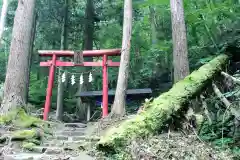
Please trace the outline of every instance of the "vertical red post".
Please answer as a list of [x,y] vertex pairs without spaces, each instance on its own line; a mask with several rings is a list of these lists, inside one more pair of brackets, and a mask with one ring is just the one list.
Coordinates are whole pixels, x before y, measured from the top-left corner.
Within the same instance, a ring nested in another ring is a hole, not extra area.
[[47,90],[46,99],[45,103],[44,112],[43,119],[46,120],[48,119],[48,114],[50,110],[50,106],[51,102],[52,91],[54,80],[54,76],[56,61],[56,56],[57,55],[53,54],[51,64],[49,71],[48,83]]
[[103,99],[102,97],[103,101],[102,114],[103,114],[102,116],[103,118],[107,116],[108,114],[108,80],[107,61],[108,59],[107,55],[104,54],[103,57]]

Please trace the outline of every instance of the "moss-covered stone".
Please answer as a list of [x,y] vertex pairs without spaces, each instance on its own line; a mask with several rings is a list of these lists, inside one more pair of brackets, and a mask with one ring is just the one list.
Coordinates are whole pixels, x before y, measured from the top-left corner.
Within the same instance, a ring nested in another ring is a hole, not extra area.
[[6,126],[10,125],[13,130],[14,128],[14,130],[6,135],[2,135],[0,138],[0,143],[4,143],[9,137],[13,141],[21,141],[25,143],[23,144],[32,144],[39,145],[44,137],[50,134],[52,135],[51,129],[50,126],[51,126],[49,122],[44,121],[38,118],[31,116],[26,113],[22,107],[17,107],[17,109],[9,112],[7,115],[4,115],[0,116],[0,125],[6,125]]
[[31,129],[27,130],[20,130],[13,132],[11,136],[12,136],[12,140],[27,140],[31,139],[40,138],[40,134],[38,133],[36,129]]
[[20,107],[19,107],[15,110],[11,111],[6,115],[4,115],[0,116],[0,125],[7,125],[11,123],[11,125],[14,125],[14,127],[24,128],[35,127],[40,127],[45,126],[43,125],[47,123],[38,118],[31,116],[27,115],[25,111]]
[[0,125],[6,125],[10,124],[15,128],[23,129],[26,128],[41,128],[46,133],[51,134],[51,130],[49,129],[50,123],[41,119],[31,116],[27,114],[26,113],[21,107],[18,107],[17,109],[10,112],[6,115],[4,115],[0,116]]
[[146,104],[146,111],[142,112],[133,119],[127,120],[120,125],[119,127],[115,127],[109,130],[105,136],[101,138],[100,142],[97,145],[97,149],[108,152],[115,151],[121,151],[121,147],[125,145],[129,140],[139,137],[144,137],[149,135],[155,133],[161,129],[166,121],[172,117],[172,115],[177,114],[180,110],[182,105],[188,101],[190,97],[192,97],[201,91],[212,78],[222,70],[224,66],[229,61],[229,56],[222,54],[224,55],[220,55],[208,63],[204,65],[197,70],[192,73],[183,80],[175,84],[172,89],[156,98],[150,103]]
[[12,110],[14,111],[10,111],[7,115],[4,115],[0,116],[0,125],[7,125],[12,122],[13,118],[14,120],[16,116],[17,115],[19,110]]
[[13,120],[14,125],[18,127],[24,128],[33,127],[38,127],[43,125],[44,123],[41,119],[31,116],[27,115],[25,111],[22,109],[21,108],[18,112],[17,116],[15,120]]
[[31,142],[36,144],[40,144],[40,141],[43,135],[42,135],[39,130],[38,132],[36,129],[30,129],[26,130],[20,130],[14,131],[8,134],[4,135],[3,134],[0,138],[0,143],[3,143],[8,140],[6,139],[11,139],[11,141],[22,141]]
[[36,148],[36,144],[31,142],[23,142],[22,147],[24,149],[31,151],[34,149],[35,146]]

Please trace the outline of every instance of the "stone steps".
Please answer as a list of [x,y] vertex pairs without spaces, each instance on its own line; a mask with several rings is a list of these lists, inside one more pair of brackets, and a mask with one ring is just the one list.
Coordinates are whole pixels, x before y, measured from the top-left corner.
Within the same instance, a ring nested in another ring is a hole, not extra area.
[[[93,160],[95,159],[82,152],[83,151],[87,149],[85,148],[93,147],[93,146],[99,139],[99,137],[92,137],[86,136],[85,130],[86,130],[87,125],[82,123],[64,123],[66,124],[61,124],[57,126],[54,132],[53,136],[49,137],[46,138],[40,146],[35,146],[28,150],[29,151],[24,151],[22,150],[15,153],[10,153],[7,155],[5,155],[3,160]],[[0,159],[1,160],[1,156]]]
[[95,158],[91,157],[84,153],[79,153],[79,155],[78,156],[62,155],[50,155],[35,153],[14,153],[16,154],[7,155],[4,157],[5,158],[0,160],[95,160]]
[[61,131],[68,131],[81,132],[85,133],[86,129],[87,128],[74,128],[70,127],[66,127]]
[[68,127],[79,128],[86,128],[87,126],[87,124],[81,123],[64,123],[64,127]]
[[38,160],[38,159],[40,160],[42,156],[42,154],[34,153],[14,153],[16,154],[12,154],[4,156],[4,160]]
[[51,140],[64,140],[68,141],[66,140],[71,141],[77,141],[81,140],[90,141],[99,141],[100,139],[101,138],[97,136],[93,137],[95,136],[89,136],[91,137],[83,135],[79,136],[68,136],[62,135],[58,135],[56,136],[51,138]]
[[59,153],[64,152],[64,148],[63,147],[49,146],[36,146],[32,148],[31,147],[31,151],[36,152],[34,153],[38,153],[53,154],[61,154]]

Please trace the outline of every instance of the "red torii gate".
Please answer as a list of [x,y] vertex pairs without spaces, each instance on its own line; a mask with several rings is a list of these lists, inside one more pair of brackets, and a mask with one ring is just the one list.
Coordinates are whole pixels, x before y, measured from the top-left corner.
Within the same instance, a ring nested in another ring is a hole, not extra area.
[[49,57],[53,58],[49,61],[45,62],[40,62],[40,66],[45,66],[49,67],[49,73],[47,90],[44,111],[43,119],[46,120],[48,119],[48,114],[50,110],[52,91],[54,79],[55,68],[56,66],[69,67],[79,66],[90,67],[90,66],[95,67],[102,67],[103,83],[103,98],[102,117],[106,117],[108,114],[108,81],[107,66],[116,67],[120,66],[120,62],[113,62],[110,60],[108,60],[108,56],[120,56],[121,54],[121,49],[108,49],[106,50],[93,50],[83,51],[82,54],[83,57],[102,57],[102,62],[83,62],[79,64],[75,64],[74,62],[64,62],[56,59],[59,57],[74,57],[75,52],[73,51],[64,51],[58,50],[60,51],[54,50],[41,50],[37,52],[39,52],[39,56],[44,57]]

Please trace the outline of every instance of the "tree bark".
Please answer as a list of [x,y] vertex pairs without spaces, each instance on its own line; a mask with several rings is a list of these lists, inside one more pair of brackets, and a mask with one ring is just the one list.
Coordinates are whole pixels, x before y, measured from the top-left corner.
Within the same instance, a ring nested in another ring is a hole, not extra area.
[[[85,23],[84,30],[83,49],[85,50],[91,50],[93,49],[94,29],[94,21],[95,12],[93,0],[88,0],[86,5],[85,14]],[[77,105],[79,109],[79,118],[80,116],[82,120],[86,120],[87,118],[87,108],[88,108],[90,104],[88,103],[83,103],[80,98],[78,98],[77,103]],[[90,82],[89,84],[88,81],[88,74],[83,74],[84,84],[79,84],[79,89],[78,93],[88,90],[91,86]],[[82,71],[86,73],[86,72],[90,72],[92,68],[90,67],[86,68],[85,67]],[[89,61],[93,61],[93,58],[91,57],[89,58],[85,58],[85,60]]]
[[187,46],[186,27],[185,28],[184,14],[183,1],[181,0],[170,0],[171,8],[172,29],[173,49],[173,56],[174,76],[174,81],[175,83],[187,76],[189,73],[188,51]]
[[150,13],[149,18],[150,16],[151,30],[151,38],[152,36],[151,41],[153,45],[157,43],[157,32],[156,27],[155,12],[154,8],[155,7],[149,6]]
[[28,70],[28,62],[29,56],[31,35],[33,19],[34,16],[35,0],[19,0],[17,9],[15,15],[13,28],[11,45],[5,81],[4,92],[4,98],[0,110],[0,114],[5,114],[9,112],[9,111],[18,107],[26,104],[26,89]]
[[26,77],[28,77],[27,81],[26,94],[25,93],[26,97],[26,101],[28,101],[29,86],[30,84],[30,76],[32,63],[32,59],[34,52],[33,54],[34,50],[34,42],[36,33],[37,17],[37,13],[35,13],[34,16],[34,18],[32,26],[31,38],[30,43],[29,59],[28,60],[28,72],[27,70],[28,76]]
[[[63,107],[64,93],[63,95],[64,87],[64,83],[62,83],[62,79],[61,77],[63,72],[63,68],[61,67],[59,68],[58,79],[58,83],[57,98],[57,102],[56,119],[58,120],[62,120],[63,112]],[[68,14],[69,0],[65,0],[64,9],[64,13],[62,29],[61,38],[61,45],[60,49],[63,50],[67,49],[67,37],[68,19]],[[63,60],[63,58],[60,58],[60,60]]]
[[113,106],[111,111],[111,115],[114,116],[123,116],[125,113],[125,103],[126,93],[128,81],[129,70],[130,52],[130,47],[132,28],[132,0],[125,0],[124,3],[124,19],[123,30],[122,47],[120,65],[119,69],[118,78],[116,92],[114,101]]
[[8,0],[3,0],[2,10],[1,11],[0,26],[0,42],[1,44],[2,36],[2,35],[4,31],[5,24],[7,13],[8,4]]
[[155,133],[161,130],[166,121],[170,119],[173,115],[177,115],[182,108],[183,104],[184,104],[192,97],[197,95],[205,87],[214,76],[218,74],[223,70],[225,65],[228,63],[229,57],[223,54],[224,55],[220,55],[208,63],[204,65],[185,78],[185,79],[180,81],[173,86],[172,89],[156,98],[152,102],[148,102],[144,104],[144,111],[139,114],[135,117],[120,124],[119,127],[114,127],[108,130],[104,137],[103,136],[97,146],[98,149],[106,152],[116,151],[117,152],[125,146],[129,141],[139,137],[146,137],[151,134]]

